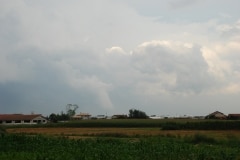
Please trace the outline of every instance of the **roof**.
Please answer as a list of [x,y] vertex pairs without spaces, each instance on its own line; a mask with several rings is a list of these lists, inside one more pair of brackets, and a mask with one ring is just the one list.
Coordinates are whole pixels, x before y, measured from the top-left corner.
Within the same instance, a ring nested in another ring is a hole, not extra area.
[[206,116],[206,118],[214,118],[221,119],[225,119],[228,117],[226,115],[221,112],[217,111],[214,112]]
[[213,115],[220,114],[224,115],[222,112],[216,111],[212,113],[207,116]]
[[228,114],[228,116],[235,116],[240,117],[240,114]]
[[0,120],[31,120],[40,116],[42,115],[40,114],[32,114],[28,115],[20,114],[0,114]]
[[76,116],[92,116],[88,113],[79,113],[81,114],[77,114]]
[[82,119],[80,118],[86,118],[87,116],[87,118],[91,117],[91,115],[87,113],[82,113],[72,116],[72,118],[80,119],[78,118]]

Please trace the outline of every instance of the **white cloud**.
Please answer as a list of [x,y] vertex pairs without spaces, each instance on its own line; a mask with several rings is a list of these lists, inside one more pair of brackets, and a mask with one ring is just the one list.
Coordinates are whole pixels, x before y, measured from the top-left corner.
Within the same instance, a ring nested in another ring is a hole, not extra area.
[[115,54],[113,53],[120,54],[127,54],[122,48],[117,46],[114,46],[110,48],[106,48],[106,52],[112,54],[110,53]]
[[221,35],[222,36],[225,38],[230,38],[231,40],[238,39],[240,38],[239,33],[240,35],[240,20],[239,20],[234,23],[221,24],[216,27],[216,29]]
[[[142,75],[146,75],[148,82],[145,83],[139,82],[143,84],[151,85],[147,88],[154,88],[153,92],[157,90],[175,94],[176,93],[182,94],[189,93],[200,93],[210,86],[211,82],[211,79],[207,71],[208,69],[207,63],[205,61],[200,50],[200,47],[191,45],[187,43],[174,42],[166,41],[153,41],[149,42],[142,43],[133,53],[132,58],[132,63],[134,68],[139,71]],[[144,89],[143,91],[139,93],[144,93]]]
[[214,86],[216,87],[214,92],[216,95],[216,92],[227,94],[236,93],[240,93],[239,86],[239,78],[240,72],[239,68],[240,66],[240,60],[239,51],[240,53],[239,41],[230,41],[223,44],[216,44],[216,45],[209,48],[203,48],[203,54],[209,66],[209,72],[214,75],[215,79],[215,81],[218,83]]

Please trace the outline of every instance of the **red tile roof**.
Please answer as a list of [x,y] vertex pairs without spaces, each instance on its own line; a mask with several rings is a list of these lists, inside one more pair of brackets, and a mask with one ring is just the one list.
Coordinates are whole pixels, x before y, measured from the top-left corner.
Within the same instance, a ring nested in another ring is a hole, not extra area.
[[13,120],[31,120],[40,116],[42,115],[40,114],[33,114],[29,115],[17,114],[0,114],[0,119],[1,121],[5,121],[10,120],[8,121]]

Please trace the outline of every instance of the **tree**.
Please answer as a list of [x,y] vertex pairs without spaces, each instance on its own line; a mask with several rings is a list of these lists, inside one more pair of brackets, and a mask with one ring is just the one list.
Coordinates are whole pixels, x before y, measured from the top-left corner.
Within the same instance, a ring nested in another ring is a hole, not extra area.
[[62,110],[61,114],[56,114],[54,113],[50,114],[49,118],[48,116],[49,121],[56,123],[59,121],[68,121],[70,118],[68,114],[64,113],[63,112]]
[[50,113],[49,119],[50,121],[55,123],[58,122],[58,119],[56,114],[52,113],[51,115]]
[[79,108],[77,104],[67,104],[66,107],[67,115],[70,117],[74,116],[76,114],[76,110]]
[[145,112],[144,112],[140,110],[134,109],[130,109],[129,112],[129,118],[133,118],[142,119],[148,118],[148,117]]

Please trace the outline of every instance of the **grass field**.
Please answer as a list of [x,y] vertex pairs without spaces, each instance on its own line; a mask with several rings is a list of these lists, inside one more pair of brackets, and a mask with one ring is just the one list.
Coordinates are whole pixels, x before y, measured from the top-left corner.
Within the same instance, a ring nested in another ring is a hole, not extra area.
[[[67,159],[74,160],[83,159],[87,160],[102,159],[120,159],[124,160],[147,159],[145,160],[169,159],[173,160],[178,159],[186,160],[191,159],[228,160],[240,159],[240,128],[238,128],[239,121],[226,121],[186,120],[99,120],[83,121],[42,125],[8,126],[2,126],[0,137],[0,159],[3,160],[56,160],[54,159],[63,160]],[[206,126],[207,130],[200,130]],[[223,128],[222,130],[218,130],[218,127]],[[210,127],[214,127],[211,131]],[[195,124],[197,127],[193,128]]]

